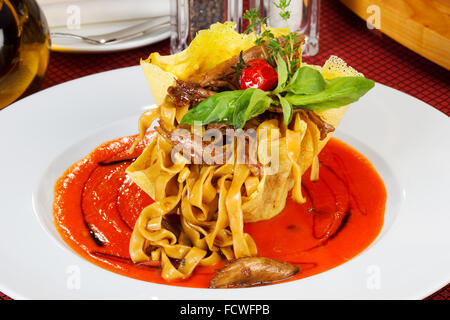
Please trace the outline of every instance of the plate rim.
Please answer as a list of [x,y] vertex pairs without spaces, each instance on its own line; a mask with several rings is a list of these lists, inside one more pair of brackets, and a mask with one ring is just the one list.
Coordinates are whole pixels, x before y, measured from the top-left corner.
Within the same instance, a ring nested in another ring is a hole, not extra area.
[[170,37],[170,26],[168,27],[162,28],[164,31],[157,35],[153,36],[141,36],[135,39],[126,40],[111,44],[107,45],[91,45],[84,43],[85,47],[79,47],[72,45],[68,45],[54,44],[54,41],[51,41],[51,51],[62,53],[76,53],[97,54],[113,52],[120,52],[132,49],[137,49],[149,45],[154,44],[167,39]]
[[[63,86],[70,86],[73,81],[83,81],[82,79],[93,77],[104,77],[106,73],[110,73],[117,72],[121,70],[134,68],[135,69],[141,68],[138,66],[132,66],[119,69],[112,70],[83,77],[72,80],[64,83],[59,84],[36,93],[36,95],[41,94],[47,94],[53,90],[57,90]],[[26,295],[23,295],[17,292],[10,288],[5,287],[2,280],[0,283],[0,290],[11,297],[18,299],[27,299]],[[410,97],[418,101],[422,104],[427,105],[432,108],[427,111],[432,109],[438,111],[445,116],[447,115],[435,108],[425,102],[414,97],[408,94],[382,84],[377,84],[377,86],[385,87],[391,90],[395,90],[397,94],[405,95]],[[421,298],[425,298],[442,288],[441,284],[437,285],[436,283],[436,288],[430,288],[426,290],[424,289],[425,294],[420,294]],[[19,104],[26,105],[30,99],[34,99],[35,95],[32,95],[21,100],[21,101],[25,101]],[[17,102],[12,105],[3,111],[14,112]],[[335,270],[347,264],[348,262],[344,264],[330,270]],[[85,136],[81,137],[77,136],[77,141],[83,139]],[[171,287],[173,288],[180,289],[180,287]],[[119,275],[113,274],[117,276],[124,277]],[[39,223],[39,221],[34,220],[34,221]],[[195,289],[198,290],[205,290],[203,289]],[[350,263],[354,258],[349,261]],[[242,290],[248,290],[247,288]],[[441,281],[444,283],[445,280]],[[7,111],[9,109],[12,111]],[[166,287],[168,286],[162,285]],[[81,257],[78,258],[82,259]],[[1,280],[1,273],[0,278]]]

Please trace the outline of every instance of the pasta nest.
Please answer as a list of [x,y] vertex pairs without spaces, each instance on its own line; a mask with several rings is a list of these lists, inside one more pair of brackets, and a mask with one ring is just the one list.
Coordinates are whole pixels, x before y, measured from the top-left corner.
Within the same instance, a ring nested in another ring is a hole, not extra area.
[[[254,175],[248,165],[238,163],[235,159],[222,165],[207,165],[191,164],[182,156],[171,157],[173,146],[157,133],[140,156],[126,171],[130,178],[155,201],[143,210],[135,224],[130,243],[130,256],[134,262],[153,260],[162,261],[162,277],[168,280],[184,279],[190,276],[197,266],[210,266],[216,264],[224,256],[229,260],[242,257],[257,255],[257,247],[250,235],[244,232],[244,223],[269,219],[280,213],[290,192],[293,200],[299,203],[305,202],[301,187],[302,174],[312,165],[311,178],[317,179],[319,165],[317,156],[331,137],[331,132],[322,141],[317,126],[297,113],[289,126],[274,118],[255,125],[258,161],[263,164],[263,175]],[[144,113],[141,117],[139,126],[141,138],[155,120],[159,119],[170,130],[175,129],[189,108],[177,108],[167,97],[167,87],[174,85],[177,78],[185,79],[196,72],[205,72],[253,45],[254,36],[237,34],[229,23],[213,25],[210,30],[201,31],[189,48],[179,54],[163,57],[155,53],[140,63],[158,107]],[[342,76],[361,75],[338,57],[333,56],[322,66],[313,66],[327,79]],[[335,127],[339,124],[348,106],[315,112],[325,121]],[[278,150],[278,166],[274,171],[262,149]],[[174,228],[164,223],[169,214],[179,220],[179,228]]]

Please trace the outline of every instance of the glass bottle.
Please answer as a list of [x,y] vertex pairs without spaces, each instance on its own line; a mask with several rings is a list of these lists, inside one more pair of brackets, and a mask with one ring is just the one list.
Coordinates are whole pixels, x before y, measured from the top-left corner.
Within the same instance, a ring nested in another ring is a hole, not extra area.
[[4,108],[15,101],[38,90],[44,78],[49,61],[50,51],[50,41],[49,32],[45,17],[35,1],[33,0],[0,0],[0,109]]

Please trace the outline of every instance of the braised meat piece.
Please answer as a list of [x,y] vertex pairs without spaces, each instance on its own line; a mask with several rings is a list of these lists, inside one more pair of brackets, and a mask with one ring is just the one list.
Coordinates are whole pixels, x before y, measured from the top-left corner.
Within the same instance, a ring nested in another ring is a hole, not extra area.
[[[160,125],[155,127],[155,130],[165,139],[176,148],[176,152],[180,152],[185,157],[192,163],[199,164],[208,165],[225,164],[230,158],[233,152],[232,148],[227,148],[227,145],[239,135],[234,130],[228,131],[231,127],[224,125],[214,125],[208,129],[214,129],[219,131],[221,135],[219,139],[211,142],[205,142],[202,138],[191,134],[188,130],[182,129],[177,129],[173,131],[169,131]],[[257,142],[245,135],[245,142],[244,157],[253,175],[260,176],[263,174],[263,167],[257,160],[256,150],[255,146],[250,144]]]
[[[223,62],[205,74],[204,74],[199,84],[203,87],[209,87],[213,88],[230,90],[234,90],[238,89],[239,85],[236,80],[236,71],[233,67],[237,65],[239,61],[239,54]],[[264,46],[255,46],[243,52],[242,56],[244,61],[248,61],[256,59],[263,59],[267,57],[267,48]]]
[[317,127],[320,133],[320,140],[324,140],[327,136],[330,133],[335,131],[335,128],[331,125],[326,122],[318,115],[313,111],[311,110],[305,110],[306,113],[311,122],[313,122]]
[[192,82],[188,82],[177,80],[176,82],[176,86],[172,86],[168,88],[168,95],[176,105],[180,107],[184,106],[188,104],[192,107],[196,105],[205,99],[211,96],[217,92],[215,92],[204,88],[198,84]]
[[[225,163],[228,158],[225,148],[210,148],[210,144],[215,142],[208,143],[203,141],[202,137],[196,137],[188,131],[184,129],[179,129],[172,131],[168,131],[162,126],[156,126],[155,129],[159,134],[175,147],[177,152],[179,152],[188,159],[191,163],[200,164],[208,164],[208,165]],[[221,150],[219,154],[215,154],[217,150]],[[211,153],[204,152],[211,149]]]

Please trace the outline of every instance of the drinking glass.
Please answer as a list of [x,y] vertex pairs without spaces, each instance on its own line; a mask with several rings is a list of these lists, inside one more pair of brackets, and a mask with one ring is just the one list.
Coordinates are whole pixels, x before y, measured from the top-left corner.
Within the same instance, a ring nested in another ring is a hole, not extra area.
[[34,92],[38,90],[44,78],[49,61],[50,49],[50,40],[49,33],[45,17],[34,0],[0,0],[0,109],[4,108],[16,100]]
[[[305,43],[302,49],[302,55],[307,56],[313,56],[317,54],[319,50],[319,27],[320,5],[320,0],[291,0],[289,5],[290,17],[288,21],[289,27],[291,31],[303,34],[305,37]],[[267,24],[270,26],[278,28],[285,28],[286,24],[279,15],[280,10],[274,4],[272,0],[250,0],[249,4],[250,8],[255,8],[260,10],[260,16],[268,17]]]

